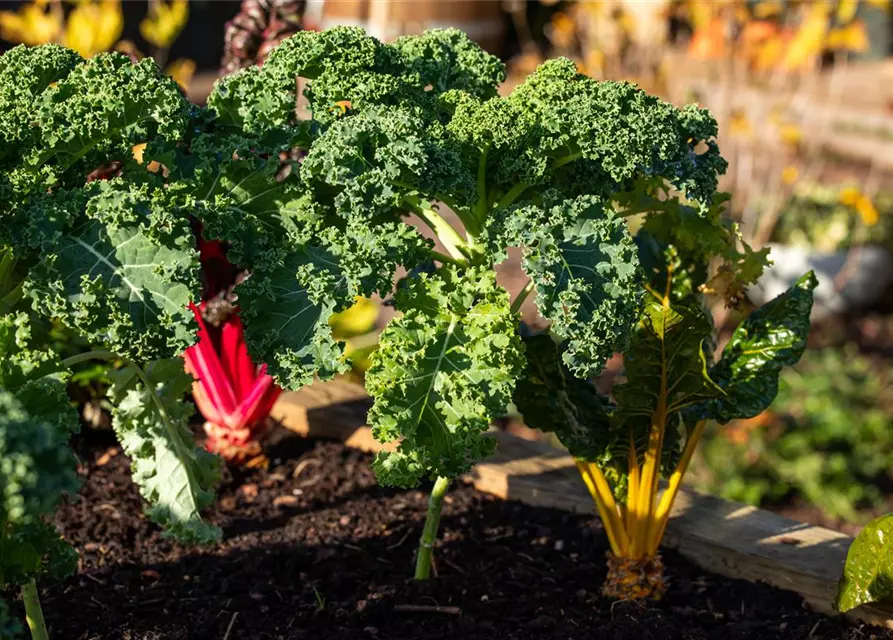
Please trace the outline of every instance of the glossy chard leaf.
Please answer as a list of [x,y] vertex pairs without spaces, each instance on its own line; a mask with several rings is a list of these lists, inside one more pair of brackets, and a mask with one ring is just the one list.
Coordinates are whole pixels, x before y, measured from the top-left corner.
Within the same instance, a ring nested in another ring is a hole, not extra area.
[[379,454],[374,465],[379,481],[386,485],[415,486],[426,476],[456,477],[468,471],[475,462],[493,453],[496,441],[484,435],[493,419],[502,414],[510,401],[512,390],[523,366],[523,352],[507,293],[497,285],[492,270],[444,268],[432,275],[422,274],[396,293],[396,305],[403,315],[392,321],[381,335],[379,348],[374,354],[366,379],[367,389],[375,401],[368,418],[375,438],[384,443],[402,439],[397,452]]
[[876,519],[867,525],[854,540],[849,550],[834,605],[838,611],[845,612],[864,604],[893,599],[893,514],[887,514]]
[[752,418],[767,409],[777,394],[780,369],[797,363],[805,348],[810,328],[810,316],[813,300],[813,291],[818,284],[814,274],[810,272],[803,276],[787,291],[755,311],[738,327],[723,352],[721,360],[710,370],[710,376],[724,390],[724,395],[694,407],[692,411],[698,418],[712,419],[722,423],[735,419]]
[[204,543],[220,539],[220,529],[203,521],[199,512],[213,502],[212,488],[219,478],[219,458],[195,446],[189,426],[194,410],[193,405],[182,400],[192,384],[192,377],[185,372],[182,360],[178,358],[153,362],[144,369],[132,364],[113,374],[110,395],[115,405],[113,412],[113,426],[122,446],[131,459],[132,476],[149,505],[146,513],[155,522],[165,527],[165,533],[185,542]]
[[549,433],[554,433],[573,456],[590,461],[601,461],[612,447],[610,423],[613,407],[608,399],[600,394],[590,380],[575,377],[561,360],[559,348],[550,336],[542,334],[524,338],[526,367],[515,388],[513,400],[528,426]]
[[704,309],[695,301],[671,306],[652,298],[645,302],[629,351],[625,355],[625,372],[627,381],[614,386],[613,394],[617,403],[612,425],[624,454],[631,435],[639,453],[644,451],[653,425],[663,425],[665,432],[663,443],[664,464],[672,464],[684,439],[685,431],[682,416],[684,410],[704,400],[722,396],[725,392],[708,376],[708,364],[704,346],[713,331],[712,322]]
[[522,266],[537,288],[536,302],[541,314],[552,322],[550,332],[564,340],[562,359],[575,376],[588,377],[600,372],[608,358],[616,352],[625,350],[630,332],[635,323],[641,280],[637,250],[624,221],[594,197],[582,197],[552,205],[522,207],[509,214],[504,222],[506,242],[523,246]]

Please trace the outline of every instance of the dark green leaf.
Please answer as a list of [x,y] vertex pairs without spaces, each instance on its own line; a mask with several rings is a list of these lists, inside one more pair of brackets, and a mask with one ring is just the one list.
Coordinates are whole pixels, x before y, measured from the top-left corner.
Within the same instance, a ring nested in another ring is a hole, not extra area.
[[527,426],[549,433],[554,433],[573,456],[591,461],[601,460],[611,447],[610,415],[613,408],[608,399],[601,395],[590,381],[576,378],[561,361],[558,347],[550,336],[541,334],[524,339],[526,358],[526,368],[514,391],[513,399]]
[[713,327],[707,312],[695,302],[670,306],[651,298],[644,305],[637,328],[632,338],[629,352],[625,354],[626,382],[616,385],[613,392],[617,405],[613,418],[613,426],[624,457],[631,435],[639,453],[644,452],[652,425],[663,422],[664,434],[664,464],[671,464],[684,442],[685,431],[682,420],[682,411],[703,400],[722,396],[723,392],[708,375],[704,344],[711,334]]
[[723,424],[731,420],[754,417],[769,407],[777,393],[780,369],[797,363],[805,348],[810,326],[810,316],[813,300],[813,291],[818,283],[811,271],[804,276],[790,289],[751,314],[736,330],[723,352],[722,359],[710,370],[710,375],[725,392],[723,396],[697,406],[692,410],[701,418],[714,419]]
[[599,373],[607,360],[616,352],[625,350],[635,319],[640,295],[641,279],[637,251],[624,221],[592,197],[582,197],[549,206],[519,208],[505,220],[507,243],[523,245],[522,266],[537,287],[536,302],[541,314],[552,322],[551,332],[565,340],[563,361],[575,375],[585,378]]

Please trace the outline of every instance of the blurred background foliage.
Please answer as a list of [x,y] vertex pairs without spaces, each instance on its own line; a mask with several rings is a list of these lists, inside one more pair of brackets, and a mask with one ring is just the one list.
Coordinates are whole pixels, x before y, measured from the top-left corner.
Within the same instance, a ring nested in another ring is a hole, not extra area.
[[893,430],[889,421],[893,411],[893,396],[889,371],[876,368],[873,358],[860,354],[854,344],[844,348],[808,351],[798,365],[783,374],[778,396],[771,410],[753,419],[713,428],[705,434],[693,465],[690,482],[700,490],[750,504],[815,505],[833,524],[842,521],[864,524],[870,512],[888,506],[884,492],[893,488]]

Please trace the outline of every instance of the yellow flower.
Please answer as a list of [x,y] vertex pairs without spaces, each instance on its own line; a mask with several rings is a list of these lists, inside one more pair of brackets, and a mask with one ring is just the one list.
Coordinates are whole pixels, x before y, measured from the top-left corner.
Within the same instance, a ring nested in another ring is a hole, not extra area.
[[869,40],[865,26],[861,21],[856,21],[846,26],[832,29],[828,34],[827,45],[829,49],[857,52],[866,52],[869,48]]
[[35,2],[22,5],[17,12],[7,11],[0,11],[0,38],[15,43],[22,43],[31,46],[52,42],[57,39],[62,28],[63,17],[58,5],[49,6],[48,0],[39,0]]
[[165,49],[169,48],[183,29],[188,19],[189,12],[188,5],[188,0],[173,0],[169,2],[162,0],[156,0],[150,3],[148,16],[140,24],[140,32],[144,39],[157,47]]
[[861,195],[858,199],[855,206],[858,213],[863,223],[867,226],[873,226],[877,224],[879,220],[879,214],[871,199],[864,195]]
[[794,165],[789,165],[783,169],[782,174],[782,180],[785,185],[790,185],[794,184],[797,180],[799,176],[798,168]]
[[184,91],[188,90],[189,85],[196,69],[196,64],[193,60],[186,58],[180,58],[171,63],[167,68],[166,73],[177,82]]
[[792,124],[784,124],[779,126],[779,134],[783,142],[790,145],[795,146],[801,142],[803,137],[801,128],[799,126]]
[[861,196],[861,191],[856,187],[850,186],[844,188],[840,191],[839,198],[841,203],[847,206],[855,206]]
[[75,7],[68,16],[64,39],[64,44],[86,58],[111,49],[118,40],[123,29],[123,14],[121,9],[120,0],[81,0]]
[[736,110],[731,115],[729,121],[729,132],[733,135],[745,138],[750,138],[753,132],[753,128],[748,118],[743,112]]

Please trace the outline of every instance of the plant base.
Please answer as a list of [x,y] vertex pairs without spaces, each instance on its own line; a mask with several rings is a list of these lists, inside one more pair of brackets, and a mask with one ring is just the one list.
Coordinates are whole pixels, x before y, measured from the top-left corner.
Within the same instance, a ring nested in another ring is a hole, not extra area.
[[664,566],[659,554],[654,556],[637,559],[616,556],[608,552],[608,574],[602,592],[606,597],[617,600],[642,600],[646,599],[659,600],[666,592],[668,584],[664,576]]

